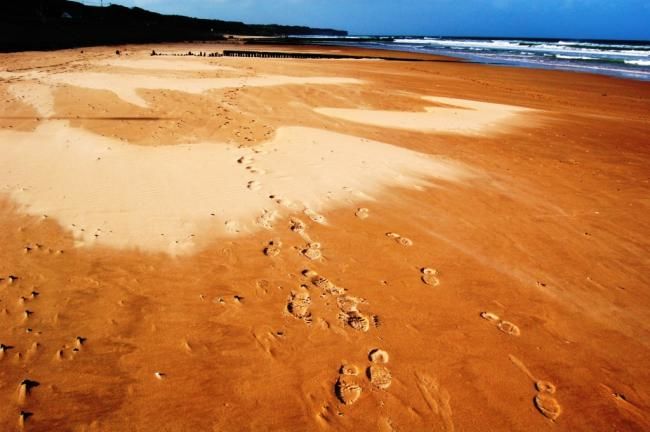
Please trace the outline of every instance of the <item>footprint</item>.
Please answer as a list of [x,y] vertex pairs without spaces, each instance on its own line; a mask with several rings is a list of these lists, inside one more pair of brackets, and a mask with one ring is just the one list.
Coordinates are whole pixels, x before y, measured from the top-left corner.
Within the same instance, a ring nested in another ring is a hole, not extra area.
[[500,321],[500,317],[497,315],[491,312],[481,312],[480,314],[481,318],[491,322],[498,322]]
[[337,286],[328,279],[322,276],[315,274],[311,279],[311,283],[322,290],[327,294],[334,295],[341,295],[345,293],[345,289]]
[[367,219],[369,216],[369,209],[365,208],[358,208],[355,214],[356,217],[362,220]]
[[405,237],[401,237],[397,240],[401,245],[409,247],[413,245],[413,241],[410,239]]
[[297,218],[292,217],[290,220],[290,230],[294,232],[301,233],[305,231],[306,227],[305,223],[301,220]]
[[231,220],[226,220],[225,223],[226,231],[232,233],[238,233],[240,232],[240,228],[238,222]]
[[358,366],[345,364],[341,366],[340,370],[340,374],[342,375],[346,375],[355,376],[359,375],[359,370]]
[[273,257],[278,256],[281,251],[282,242],[278,240],[273,240],[268,243],[267,247],[265,247],[263,251],[266,256]]
[[422,274],[421,279],[425,284],[432,286],[437,286],[441,283],[440,282],[437,276],[438,276],[438,272],[436,269],[428,268],[424,268],[420,270]]
[[340,319],[348,325],[356,330],[366,332],[369,330],[371,322],[369,317],[361,313],[358,309],[358,305],[364,301],[362,299],[345,295],[337,297],[337,305],[340,311]]
[[347,324],[356,330],[366,332],[370,329],[370,321],[368,317],[358,311],[353,310],[347,313]]
[[314,242],[309,244],[308,244],[307,248],[303,249],[301,252],[304,256],[311,260],[317,260],[321,258],[322,257],[322,253],[320,249],[321,247],[320,243]]
[[541,414],[553,421],[557,419],[562,412],[561,406],[553,395],[555,394],[557,390],[555,385],[549,381],[537,379],[520,359],[511,354],[509,357],[512,363],[516,366],[534,382],[535,388],[538,392],[533,400],[535,406]]
[[310,209],[306,209],[305,208],[304,213],[306,215],[313,221],[320,224],[325,224],[326,222],[326,218],[322,215],[321,215]]
[[546,417],[552,420],[556,420],[560,416],[562,409],[560,405],[557,401],[550,393],[541,392],[536,395],[534,399],[534,403],[537,409]]
[[41,383],[28,379],[24,379],[20,384],[18,390],[18,403],[21,405],[25,404],[27,398],[31,392],[32,389],[39,386]]
[[296,318],[304,321],[311,324],[312,315],[309,309],[311,302],[311,298],[305,286],[302,285],[300,291],[291,293],[287,306],[287,311]]
[[379,363],[384,364],[388,363],[389,359],[389,355],[386,351],[379,349],[374,349],[370,351],[368,356],[369,360],[373,363]]
[[256,191],[260,190],[262,186],[261,185],[258,181],[254,180],[252,180],[247,183],[247,187],[249,190]]
[[390,372],[387,367],[379,365],[373,365],[368,368],[366,372],[371,384],[378,388],[383,389],[389,388],[392,382],[392,376]]
[[535,384],[536,389],[541,393],[554,394],[555,394],[556,390],[556,389],[555,385],[548,381],[539,380]]
[[508,321],[504,321],[502,320],[497,324],[497,328],[501,331],[509,335],[516,336],[520,336],[521,333],[519,327],[514,324]]
[[241,164],[245,164],[247,165],[253,162],[254,161],[251,157],[247,156],[241,156],[237,161],[237,163]]
[[269,230],[273,229],[273,223],[277,217],[277,212],[271,211],[265,209],[262,215],[257,218],[256,223],[266,229]]
[[403,237],[399,234],[394,232],[389,232],[385,235],[389,238],[393,239],[400,244],[408,247],[413,245],[413,241],[409,238]]
[[21,410],[19,416],[18,424],[21,429],[25,427],[25,424],[28,419],[33,416],[33,413],[26,411]]
[[518,326],[511,322],[505,320],[501,320],[497,314],[490,312],[485,311],[480,313],[480,317],[485,320],[494,323],[496,323],[496,327],[502,332],[512,336],[520,336],[521,332]]
[[362,393],[362,389],[358,381],[359,369],[353,365],[343,365],[340,369],[340,374],[335,385],[335,394],[341,403],[348,405],[354,404],[360,397]]

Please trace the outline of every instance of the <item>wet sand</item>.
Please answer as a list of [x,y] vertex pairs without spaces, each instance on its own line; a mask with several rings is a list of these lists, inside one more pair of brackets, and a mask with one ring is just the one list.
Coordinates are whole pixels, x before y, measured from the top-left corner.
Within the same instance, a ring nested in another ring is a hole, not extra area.
[[[480,431],[641,431],[650,429],[650,217],[650,84],[600,76],[477,65],[418,55],[420,62],[235,58],[149,57],[152,46],[129,46],[117,58],[114,47],[2,55],[0,77],[0,429],[46,431],[237,431],[241,430]],[[156,45],[157,52],[217,51],[225,46]],[[321,48],[329,51],[373,54],[369,51]]]

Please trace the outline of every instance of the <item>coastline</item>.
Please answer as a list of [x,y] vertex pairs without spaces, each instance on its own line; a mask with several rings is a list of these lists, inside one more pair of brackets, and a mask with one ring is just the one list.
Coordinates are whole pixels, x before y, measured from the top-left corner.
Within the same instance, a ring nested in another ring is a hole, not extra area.
[[[24,420],[31,430],[73,429],[124,430],[439,430],[586,431],[607,429],[640,430],[650,427],[647,359],[650,355],[648,252],[649,245],[650,83],[597,75],[484,65],[443,57],[394,51],[391,56],[431,61],[249,59],[217,57],[149,57],[152,48],[165,53],[222,50],[223,44],[163,44],[1,54],[0,91],[1,194],[0,313],[2,353],[0,426],[16,431]],[[391,386],[381,389],[367,377],[374,348],[390,353]],[[350,377],[362,394],[353,404],[341,403],[341,366],[354,365],[359,373]],[[541,382],[552,382],[559,409],[555,418],[539,399]],[[373,57],[378,51],[335,46],[308,50]],[[345,290],[353,310],[327,286],[319,286],[309,268]],[[306,47],[236,45],[235,49],[306,51]],[[351,326],[352,311],[368,318],[367,332]],[[25,378],[40,383],[29,391],[20,390]],[[150,238],[161,226],[170,241]],[[381,119],[395,111],[397,125]],[[424,267],[437,270],[435,277],[425,278]],[[481,312],[496,314],[498,321],[485,319]],[[296,217],[306,226],[296,230]]]

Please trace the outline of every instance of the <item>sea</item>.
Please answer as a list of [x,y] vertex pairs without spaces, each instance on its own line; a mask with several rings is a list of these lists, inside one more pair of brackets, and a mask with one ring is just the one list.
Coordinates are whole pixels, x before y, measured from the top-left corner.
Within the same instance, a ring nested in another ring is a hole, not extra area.
[[593,73],[638,80],[650,81],[650,41],[549,39],[450,37],[366,36],[348,36],[329,41],[337,43],[362,47],[434,54],[456,57],[476,62],[519,67],[551,69]]

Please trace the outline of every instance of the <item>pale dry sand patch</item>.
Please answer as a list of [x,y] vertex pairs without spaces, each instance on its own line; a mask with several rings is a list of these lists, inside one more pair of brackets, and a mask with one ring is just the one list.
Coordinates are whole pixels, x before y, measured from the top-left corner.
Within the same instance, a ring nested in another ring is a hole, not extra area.
[[141,70],[166,71],[211,71],[222,70],[235,71],[239,70],[238,68],[210,63],[207,63],[201,58],[192,59],[188,58],[170,58],[152,57],[150,58],[135,59],[127,58],[113,58],[97,61],[92,63],[101,66],[107,66]]
[[[33,132],[0,131],[0,162],[7,168],[0,172],[1,189],[22,206],[24,212],[34,215],[48,215],[72,232],[80,246],[96,244],[120,248],[135,248],[179,254],[193,252],[201,242],[205,243],[217,237],[250,232],[262,228],[254,222],[264,212],[272,210],[285,213],[299,209],[326,210],[353,204],[355,196],[376,196],[384,188],[395,186],[420,187],[432,184],[430,180],[459,181],[472,175],[469,169],[451,161],[383,143],[317,129],[296,127],[281,127],[273,139],[254,148],[241,148],[213,142],[172,146],[140,147],[71,127],[65,121],[53,121],[41,125]],[[252,190],[247,186],[254,180],[259,187]],[[250,163],[238,163],[242,158]],[[283,199],[272,201],[271,196]]]
[[23,81],[25,82],[12,83],[7,88],[9,93],[24,103],[34,108],[40,117],[48,117],[54,115],[54,97],[51,88],[45,85],[40,84],[37,82]]
[[522,114],[533,112],[531,109],[509,105],[499,104],[452,98],[426,96],[422,99],[447,106],[427,107],[424,112],[415,112],[334,108],[316,108],[315,111],[320,114],[348,121],[379,127],[427,132],[436,132],[466,134],[477,134],[498,131],[501,126],[513,125]]

